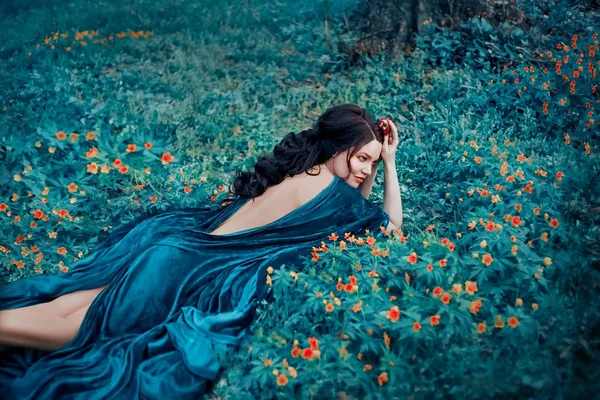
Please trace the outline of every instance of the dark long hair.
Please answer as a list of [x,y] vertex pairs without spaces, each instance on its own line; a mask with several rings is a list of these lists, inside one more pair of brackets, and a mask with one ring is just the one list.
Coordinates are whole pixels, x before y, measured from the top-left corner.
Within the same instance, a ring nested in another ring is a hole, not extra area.
[[288,176],[293,176],[305,172],[311,175],[316,175],[320,173],[312,174],[308,172],[313,166],[322,164],[328,160],[336,153],[341,153],[351,148],[346,159],[350,171],[350,159],[365,145],[374,139],[383,144],[384,136],[378,125],[378,121],[362,108],[353,104],[342,104],[330,108],[323,113],[312,128],[296,133],[292,132],[287,135],[274,147],[273,156],[260,156],[252,172],[238,172],[231,189],[232,194],[237,196],[254,198],[261,195],[270,187],[281,183]]

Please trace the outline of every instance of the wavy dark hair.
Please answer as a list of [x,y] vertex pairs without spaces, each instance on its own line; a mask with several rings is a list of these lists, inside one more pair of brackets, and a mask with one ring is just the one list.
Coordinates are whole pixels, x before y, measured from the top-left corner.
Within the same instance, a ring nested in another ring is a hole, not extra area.
[[[365,145],[375,139],[383,144],[384,136],[378,125],[378,121],[362,108],[354,104],[342,104],[327,109],[312,128],[296,133],[292,132],[286,135],[274,148],[272,156],[260,156],[252,172],[238,172],[230,190],[234,196],[255,198],[263,193],[271,186],[279,184],[288,176],[293,176],[305,172],[310,175],[319,175],[320,171],[315,174],[309,174],[310,169],[327,161],[335,154],[351,149],[348,153],[347,162],[350,171],[350,159]],[[341,179],[347,180],[349,176]]]

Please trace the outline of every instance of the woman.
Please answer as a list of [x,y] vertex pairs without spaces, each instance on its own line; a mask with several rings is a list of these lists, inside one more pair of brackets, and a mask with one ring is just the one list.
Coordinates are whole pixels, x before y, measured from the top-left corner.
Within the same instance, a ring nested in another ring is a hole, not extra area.
[[[192,208],[169,211],[140,219],[117,230],[89,256],[74,263],[67,274],[35,277],[11,283],[0,290],[0,345],[9,346],[0,356],[0,390],[4,398],[39,399],[62,397],[109,398],[194,398],[207,391],[218,378],[223,356],[242,340],[253,318],[257,302],[264,299],[267,268],[296,263],[300,254],[307,253],[333,233],[339,236],[349,232],[359,234],[368,228],[376,235],[398,229],[402,222],[402,209],[394,159],[399,139],[397,129],[389,117],[378,122],[357,105],[346,104],[330,108],[319,119],[315,128],[296,134],[290,133],[276,146],[272,157],[260,157],[253,172],[243,172],[234,180],[232,192],[238,198],[220,209]],[[385,164],[385,211],[368,201],[379,160]]]

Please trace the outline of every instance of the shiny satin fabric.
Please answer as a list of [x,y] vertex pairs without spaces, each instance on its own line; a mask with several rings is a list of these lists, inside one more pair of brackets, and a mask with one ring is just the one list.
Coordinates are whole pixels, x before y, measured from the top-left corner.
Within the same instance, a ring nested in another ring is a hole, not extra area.
[[253,319],[257,304],[266,292],[266,270],[268,266],[293,265],[300,255],[307,255],[333,232],[342,237],[348,231],[360,236],[368,228],[377,237],[381,235],[380,226],[388,226],[389,215],[339,178],[335,176],[331,183],[310,201],[279,219],[263,226],[223,235],[209,234],[250,199],[240,198],[221,208],[191,208],[162,212],[115,231],[87,257],[74,263],[68,273],[22,279],[0,288],[0,309],[11,309],[50,301],[66,293],[109,285],[93,301],[75,338],[58,351],[45,351],[26,348],[13,348],[0,354],[0,396],[4,399],[191,399],[209,391],[226,365],[222,365],[223,357],[243,339]]

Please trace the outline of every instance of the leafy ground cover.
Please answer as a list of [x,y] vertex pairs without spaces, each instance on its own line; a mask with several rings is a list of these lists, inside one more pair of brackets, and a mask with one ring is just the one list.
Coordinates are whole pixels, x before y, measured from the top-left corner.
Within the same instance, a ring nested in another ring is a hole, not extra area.
[[[446,398],[580,398],[598,388],[598,310],[598,103],[598,15],[580,13],[566,2],[515,2],[534,22],[527,31],[507,23],[496,26],[479,17],[452,28],[427,23],[411,55],[365,57],[351,69],[344,68],[346,57],[323,43],[323,14],[332,15],[332,28],[353,10],[353,3],[248,1],[240,5],[181,1],[159,3],[137,0],[124,5],[113,2],[59,2],[28,6],[9,4],[0,25],[3,38],[0,107],[0,273],[5,283],[37,274],[64,274],[74,261],[89,254],[113,229],[141,215],[176,207],[226,204],[227,186],[236,170],[250,167],[288,132],[304,130],[328,106],[348,102],[360,104],[376,115],[392,115],[398,124],[402,141],[397,160],[404,205],[404,227],[389,237],[328,236],[294,265],[274,266],[266,281],[271,287],[270,301],[262,304],[244,345],[230,355],[229,367],[208,398],[326,398]],[[382,205],[383,176],[380,172],[371,200]]]

